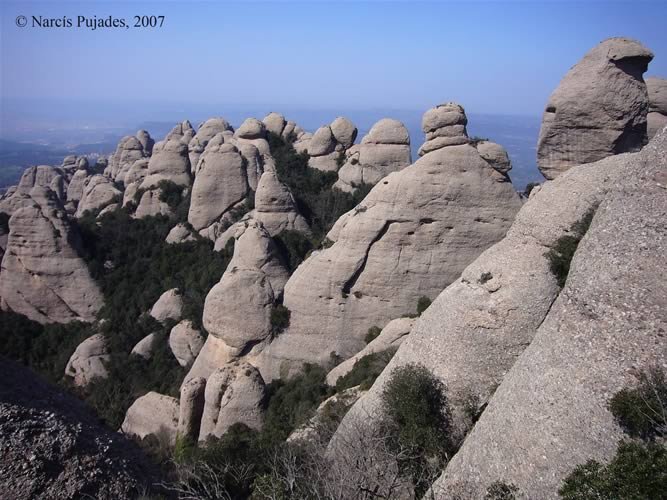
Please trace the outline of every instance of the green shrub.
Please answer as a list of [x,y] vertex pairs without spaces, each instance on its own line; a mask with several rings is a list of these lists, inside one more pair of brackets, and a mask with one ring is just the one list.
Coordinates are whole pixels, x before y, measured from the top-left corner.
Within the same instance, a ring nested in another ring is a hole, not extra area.
[[277,335],[286,329],[289,325],[290,318],[291,312],[288,308],[281,304],[278,304],[273,306],[271,311],[270,320],[272,328],[272,334]]
[[370,344],[373,340],[379,336],[382,330],[382,329],[377,326],[372,326],[368,331],[365,337],[364,336],[364,340],[366,344]]
[[524,195],[526,198],[529,197],[530,194],[534,188],[540,185],[540,183],[534,182],[528,182],[526,186],[524,191]]
[[172,210],[176,209],[182,200],[183,186],[178,185],[172,181],[166,180],[160,180],[157,185],[160,191],[159,196],[159,201],[167,204]]
[[545,255],[549,259],[551,273],[556,277],[558,285],[562,288],[565,284],[567,277],[569,273],[570,265],[579,243],[589,228],[595,212],[595,208],[592,208],[577,222],[569,229],[571,234],[563,235],[557,240],[554,245]]
[[608,407],[616,419],[629,435],[646,439],[651,439],[657,436],[664,436],[667,431],[667,382],[664,371],[656,366],[646,371],[639,372],[639,383],[636,388],[625,388],[612,397]]
[[333,393],[325,382],[326,371],[318,366],[306,364],[301,373],[287,380],[277,379],[267,386],[268,401],[263,433],[263,439],[268,443],[279,443],[284,441],[291,432],[310,418],[319,404]]
[[667,498],[667,450],[664,446],[653,443],[644,444],[637,442],[622,441],[619,445],[615,456],[609,464],[603,465],[594,460],[589,460],[586,464],[578,466],[564,481],[559,493],[562,498],[569,500],[612,500],[619,499],[642,500],[663,499]]
[[473,136],[469,138],[469,142],[471,145],[476,147],[480,142],[490,141],[489,140],[489,139],[484,137],[478,136]]
[[419,316],[430,306],[432,302],[428,297],[424,296],[423,296],[418,299],[417,306],[417,315]]
[[373,353],[358,360],[354,365],[351,371],[342,377],[340,377],[336,383],[336,391],[340,392],[351,387],[360,386],[361,390],[367,390],[370,388],[392,358],[396,351],[395,347],[384,351]]
[[432,473],[439,473],[454,450],[450,437],[451,425],[451,414],[445,391],[445,385],[422,365],[412,363],[393,369],[381,395],[381,409],[391,445],[395,447],[397,455],[406,457],[398,460],[399,469],[403,475],[411,478],[418,498],[425,493],[434,478]]
[[294,272],[300,263],[304,261],[309,253],[314,249],[313,242],[309,237],[298,231],[290,230],[288,231],[283,231],[279,234],[273,237],[274,241],[281,252],[283,259],[286,264],[290,274]]
[[10,217],[7,213],[1,212],[0,213],[0,234],[8,234],[9,232],[9,221]]
[[517,494],[519,490],[514,484],[509,484],[502,481],[496,481],[487,488],[484,500],[515,500]]

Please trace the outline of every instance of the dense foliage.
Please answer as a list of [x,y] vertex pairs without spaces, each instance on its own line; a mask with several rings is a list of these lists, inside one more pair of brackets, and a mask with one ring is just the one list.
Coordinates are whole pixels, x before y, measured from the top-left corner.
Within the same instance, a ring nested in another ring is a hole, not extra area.
[[286,247],[295,250],[289,254],[292,267],[298,259],[293,256],[302,256],[301,261],[308,251],[319,248],[329,230],[340,216],[357,206],[370,190],[372,186],[366,185],[358,186],[354,194],[344,192],[332,187],[337,179],[337,172],[325,172],[308,167],[308,155],[304,153],[297,153],[291,144],[284,141],[279,135],[269,134],[269,145],[276,164],[276,171],[280,181],[287,185],[295,198],[299,211],[309,222],[312,232],[310,239],[298,241],[293,235],[281,237]]
[[596,209],[591,209],[578,221],[570,228],[570,234],[563,235],[556,241],[554,245],[545,255],[549,260],[551,273],[555,276],[560,287],[564,287],[570,268],[571,262],[578,247],[579,243],[588,230],[592,221]]
[[336,390],[339,392],[352,387],[359,386],[363,390],[367,390],[370,388],[392,358],[396,351],[395,347],[380,352],[376,352],[366,356],[356,361],[351,371],[339,379],[336,383]]

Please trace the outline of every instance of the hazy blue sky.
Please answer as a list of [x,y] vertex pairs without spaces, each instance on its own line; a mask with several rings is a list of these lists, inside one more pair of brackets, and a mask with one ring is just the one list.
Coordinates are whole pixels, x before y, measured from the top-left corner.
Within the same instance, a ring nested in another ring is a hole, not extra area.
[[[424,109],[449,99],[462,103],[470,112],[539,115],[549,94],[567,70],[590,48],[605,38],[622,35],[637,38],[657,54],[647,74],[667,76],[667,2],[614,1],[430,2],[201,2],[8,2],[0,0],[2,9],[1,42],[1,93],[5,102],[21,98],[75,99],[95,103],[133,102],[151,107],[182,103],[282,108],[337,108]],[[165,15],[164,27],[151,29],[97,29],[16,27],[17,15],[50,17],[107,16],[125,17],[129,23],[134,15]]]

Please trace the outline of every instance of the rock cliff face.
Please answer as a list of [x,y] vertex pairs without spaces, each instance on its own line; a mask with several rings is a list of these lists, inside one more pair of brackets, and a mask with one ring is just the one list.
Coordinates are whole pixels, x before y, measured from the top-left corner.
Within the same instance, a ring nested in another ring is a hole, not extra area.
[[[307,141],[304,146],[310,156],[309,163],[309,167],[324,171],[336,171],[341,167],[340,159],[344,157],[344,152],[353,145],[357,135],[357,129],[351,121],[343,117],[338,117],[330,124],[319,128]],[[297,146],[297,150],[301,149]]]
[[624,38],[612,38],[602,42],[591,50],[568,72],[550,97],[544,112],[538,145],[538,166],[543,175],[551,180],[573,166],[596,161],[608,156],[624,152],[638,151],[647,141],[646,128],[648,108],[648,97],[645,83],[642,76],[654,55],[637,41]]
[[32,205],[29,194],[34,187],[39,187],[51,189],[52,184],[59,192],[53,191],[57,198],[62,199],[62,189],[58,189],[59,186],[65,173],[63,169],[57,167],[43,166],[28,167],[22,175],[18,185],[13,189],[7,192],[0,200],[0,212],[5,213],[11,216],[15,211],[22,207]]
[[654,77],[646,78],[646,84],[648,92],[649,106],[649,112],[647,118],[647,132],[649,140],[667,125],[667,79]]
[[418,299],[422,296],[433,298],[458,277],[461,271],[485,249],[503,238],[522,203],[505,175],[484,159],[475,147],[467,143],[466,130],[456,126],[466,119],[459,105],[447,104],[426,113],[424,130],[429,134],[436,128],[455,127],[451,134],[459,138],[454,145],[428,148],[430,152],[413,165],[385,177],[355,209],[341,217],[327,236],[334,244],[329,248],[316,252],[297,269],[286,285],[284,303],[291,311],[290,327],[262,351],[256,362],[266,380],[284,375],[304,362],[326,363],[332,351],[346,358],[363,348],[363,337],[371,326],[384,326],[391,319],[415,312]]
[[150,490],[152,485],[158,481],[157,472],[133,443],[99,423],[98,419],[77,399],[45,383],[30,371],[5,358],[0,358],[0,433],[2,440],[0,458],[0,498],[22,500],[41,498],[61,500],[87,497],[109,500],[135,497]]
[[9,220],[9,234],[6,252],[3,259],[0,274],[0,293],[3,309],[15,311],[41,323],[52,322],[68,322],[73,320],[92,321],[103,303],[103,296],[88,272],[87,266],[77,253],[80,244],[78,235],[69,222],[63,206],[53,192],[42,187],[34,187],[25,199],[25,206],[17,210]]
[[127,136],[122,138],[118,145],[114,154],[110,157],[109,162],[104,172],[105,176],[112,180],[126,183],[126,175],[134,163],[138,160],[151,156],[154,144],[154,140],[150,136],[145,130],[139,130],[135,136]]
[[193,175],[196,171],[199,159],[211,139],[219,133],[227,131],[233,132],[233,129],[227,121],[221,118],[211,118],[199,126],[197,132],[189,143],[188,148],[188,155]]
[[191,182],[190,163],[188,153],[188,144],[196,133],[188,121],[184,121],[174,127],[164,140],[156,143],[149,161],[147,176],[142,180],[141,189],[147,189],[154,188],[159,182],[163,180],[172,182],[179,186],[189,186]]
[[78,203],[75,216],[80,217],[88,211],[98,211],[114,203],[118,203],[122,199],[123,193],[115,187],[112,181],[103,175],[94,175],[86,178],[84,183],[81,197]]
[[362,138],[361,144],[352,146],[346,151],[346,159],[345,163],[338,172],[339,179],[334,186],[345,191],[352,191],[358,186],[365,184],[376,184],[389,173],[401,170],[411,164],[410,139],[407,129],[401,122],[391,119],[382,119],[373,126],[367,135]]
[[[625,387],[635,385],[634,374],[653,366],[667,366],[667,347],[663,337],[667,324],[667,285],[656,270],[662,267],[667,250],[667,194],[663,183],[667,167],[667,134],[663,133],[639,153],[612,158],[603,166],[606,172],[615,169],[622,174],[609,183],[589,230],[577,249],[566,285],[537,331],[534,339],[504,378],[472,432],[435,487],[439,497],[448,498],[452,487],[477,496],[493,481],[500,480],[517,485],[528,498],[555,498],[561,482],[574,466],[590,459],[606,462],[615,454],[617,443],[624,435],[607,407],[610,397]],[[596,166],[581,167],[581,174]]]

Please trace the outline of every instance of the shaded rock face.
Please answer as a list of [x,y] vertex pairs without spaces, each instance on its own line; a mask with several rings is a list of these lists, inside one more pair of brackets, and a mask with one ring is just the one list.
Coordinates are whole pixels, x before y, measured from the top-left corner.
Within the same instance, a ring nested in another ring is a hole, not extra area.
[[209,143],[200,159],[197,173],[192,190],[191,202],[188,215],[188,222],[198,231],[207,227],[220,220],[223,215],[245,199],[249,191],[247,173],[242,156],[237,148],[230,143],[226,143],[223,134],[218,134]]
[[[321,127],[304,143],[303,148],[299,147],[295,144],[296,151],[306,150],[310,156],[309,161],[309,167],[324,171],[337,171],[340,166],[339,164],[341,156],[345,151],[351,147],[355,140],[357,135],[357,129],[352,122],[347,119],[342,117],[338,117],[331,124]],[[304,136],[300,139],[304,141]]]
[[646,128],[648,108],[648,97],[645,83],[642,76],[654,55],[637,41],[624,38],[609,38],[590,50],[579,63],[572,67],[549,98],[543,117],[538,144],[537,157],[539,169],[547,179],[553,179],[573,166],[593,162],[617,153],[637,151],[647,142]]
[[190,163],[188,153],[188,145],[195,134],[194,130],[188,120],[176,125],[164,140],[155,144],[148,165],[148,172],[141,185],[141,189],[149,189],[154,187],[163,180],[172,182],[179,186],[189,186],[191,182]]
[[253,429],[261,429],[263,422],[264,412],[263,403],[265,396],[265,387],[263,379],[257,370],[250,364],[237,361],[218,369],[210,375],[206,383],[205,394],[205,402],[200,428],[199,441],[205,441],[209,436],[221,437],[234,423],[242,423]]
[[139,130],[135,136],[126,136],[121,139],[114,153],[110,158],[107,166],[104,172],[105,176],[115,181],[125,182],[126,174],[137,160],[151,156],[154,144],[154,140],[150,136],[145,130]]
[[382,327],[391,319],[415,312],[418,299],[422,296],[433,298],[457,278],[465,267],[488,247],[503,238],[522,203],[506,177],[498,172],[469,144],[442,147],[427,154],[413,165],[385,177],[355,209],[341,217],[327,236],[334,244],[329,248],[312,254],[294,273],[285,287],[284,305],[291,310],[290,328],[262,351],[257,362],[265,379],[283,376],[303,362],[326,363],[332,350],[346,359],[364,347],[363,338],[370,327],[376,325]]
[[211,139],[219,133],[227,131],[233,132],[233,129],[227,121],[221,118],[211,118],[200,125],[197,132],[189,143],[188,148],[188,152],[192,173],[194,174],[200,157]]
[[68,212],[75,212],[79,202],[83,198],[85,185],[89,175],[86,170],[77,170],[72,177],[67,188],[67,206]]
[[90,276],[86,265],[76,252],[80,247],[79,235],[71,225],[59,200],[50,190],[35,186],[26,199],[26,206],[17,210],[8,222],[10,230],[7,245],[0,272],[0,293],[3,310],[11,310],[41,323],[53,322],[92,321],[103,303],[102,293]]
[[170,445],[175,445],[179,416],[179,403],[177,399],[151,391],[138,399],[128,409],[120,430],[124,434],[142,439],[152,434],[159,438],[164,437]]
[[167,236],[165,240],[167,244],[177,244],[196,240],[196,238],[188,228],[184,224],[180,223],[171,229]]
[[105,364],[110,358],[105,338],[102,334],[96,334],[83,341],[76,349],[70,358],[65,369],[65,375],[71,377],[76,386],[84,386],[91,382],[94,378],[106,378],[108,374]]
[[148,490],[158,480],[157,471],[141,453],[136,445],[100,423],[98,418],[78,399],[44,382],[29,370],[5,358],[0,358],[0,434],[2,438],[2,452],[0,456],[0,498],[22,500],[45,498],[61,500],[87,497],[102,499],[134,498]]
[[386,118],[377,122],[371,129],[367,135],[362,138],[361,144],[351,147],[347,150],[345,163],[338,172],[339,179],[334,186],[345,191],[352,191],[361,184],[376,184],[389,173],[401,170],[411,164],[410,139],[406,128],[400,121]]
[[200,331],[195,328],[190,320],[183,320],[171,329],[169,340],[169,345],[172,352],[181,366],[189,366],[194,360],[199,353],[204,343],[204,338]]
[[84,215],[87,211],[98,211],[122,199],[123,193],[114,186],[113,182],[103,175],[93,175],[85,180],[81,198],[78,204],[75,216],[80,217]]
[[[663,267],[667,246],[665,187],[658,182],[667,168],[667,134],[662,133],[639,153],[608,159],[603,172],[619,171],[607,187],[589,230],[577,249],[566,284],[532,341],[505,377],[472,431],[435,486],[437,498],[450,498],[448,491],[455,487],[475,497],[483,493],[489,484],[497,480],[515,484],[529,498],[558,498],[557,489],[574,467],[591,459],[605,463],[614,456],[619,441],[626,437],[608,409],[609,399],[623,388],[636,385],[636,374],[653,366],[667,366],[667,349],[662,332],[667,328],[667,284],[655,270]],[[600,162],[570,171],[555,182],[585,174],[591,168],[603,170]]]
[[340,378],[348,374],[353,368],[357,361],[369,355],[391,349],[397,349],[410,332],[414,324],[415,318],[399,318],[391,321],[383,328],[378,337],[372,340],[369,344],[356,354],[338,365],[329,372],[326,377],[327,384],[333,387]]
[[653,137],[667,125],[667,79],[654,77],[648,77],[646,81],[649,103],[649,112],[647,118],[647,133],[649,140]]
[[191,379],[182,385],[180,393],[180,402],[178,428],[178,435],[191,440],[195,442],[199,436],[201,421],[204,409],[205,401],[205,395],[206,379],[199,377]]
[[161,295],[153,306],[150,312],[150,315],[159,322],[163,322],[169,319],[179,322],[182,316],[183,302],[182,298],[178,289],[174,288],[166,291]]
[[[142,218],[152,216],[161,215],[168,216],[172,214],[172,209],[167,203],[160,200],[160,198],[162,191],[159,187],[155,189],[147,190],[142,194],[138,205],[133,216],[136,218]],[[128,190],[126,190],[127,197],[132,192]]]

